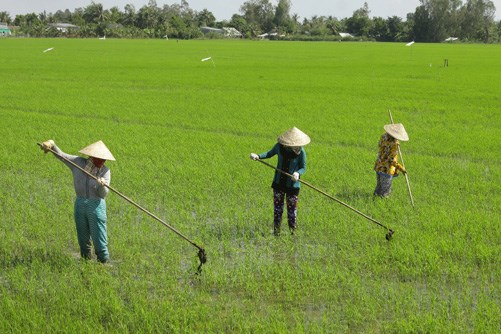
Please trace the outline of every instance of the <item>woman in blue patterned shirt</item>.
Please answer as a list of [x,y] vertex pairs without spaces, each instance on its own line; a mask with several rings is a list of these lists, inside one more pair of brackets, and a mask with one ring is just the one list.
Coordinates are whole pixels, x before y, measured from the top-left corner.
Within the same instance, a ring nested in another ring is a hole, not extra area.
[[297,227],[297,208],[298,196],[300,188],[300,176],[304,174],[306,170],[306,154],[303,146],[307,145],[310,141],[310,137],[295,127],[293,127],[278,137],[277,142],[269,151],[259,154],[251,153],[249,157],[253,160],[266,159],[278,155],[277,168],[292,175],[292,178],[276,170],[272,184],[274,199],[274,234],[279,236],[284,204],[286,198],[288,219],[288,224],[292,235]]

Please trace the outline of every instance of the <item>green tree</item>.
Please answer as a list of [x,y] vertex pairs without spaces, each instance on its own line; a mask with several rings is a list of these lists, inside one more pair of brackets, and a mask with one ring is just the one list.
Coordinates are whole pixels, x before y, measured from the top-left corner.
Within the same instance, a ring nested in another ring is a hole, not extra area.
[[400,41],[399,42],[415,40],[413,29],[414,29],[414,13],[408,13],[406,16],[406,20],[402,22],[402,28],[401,33],[397,34],[396,41]]
[[206,9],[201,10],[203,11],[198,12],[195,16],[195,20],[198,27],[205,26],[213,27],[215,25],[216,19],[212,12],[211,12]]
[[292,27],[292,32],[295,33],[297,32],[300,26],[300,24],[299,19],[300,17],[297,13],[293,13],[291,17]]
[[448,15],[449,16],[447,22],[447,31],[450,37],[451,36],[460,36],[461,26],[462,14],[461,9],[462,1],[460,0],[450,0],[450,5]]
[[31,36],[41,37],[43,33],[44,27],[43,23],[40,20],[38,15],[34,13],[23,15],[16,15],[14,22],[15,25],[20,27],[20,31]]
[[346,25],[349,33],[360,36],[368,36],[371,29],[371,21],[369,17],[370,11],[366,1],[362,7],[354,11],[352,17],[348,18],[346,22]]
[[336,35],[342,32],[342,26],[339,20],[335,17],[330,16],[325,19],[325,25],[328,30],[328,33],[331,35]]
[[48,15],[47,15],[46,11],[44,11],[38,14],[39,20],[43,23],[47,23],[48,19]]
[[0,22],[8,24],[10,24],[12,23],[11,18],[9,13],[5,11],[1,11],[3,12],[0,12]]
[[124,13],[120,11],[120,10],[118,7],[114,6],[109,11],[108,22],[115,23],[120,23],[123,21],[124,17]]
[[304,18],[301,26],[300,27],[300,31],[302,34],[314,36],[328,36],[335,35],[342,31],[343,27],[342,23],[334,17],[330,16],[329,17],[323,16],[318,16],[314,15],[311,19]]
[[467,0],[467,2],[462,9],[461,37],[472,40],[480,40],[485,42],[489,42],[490,38],[495,35],[495,23],[494,18],[496,9],[492,1],[480,0]]
[[291,4],[291,0],[279,0],[277,6],[275,10],[275,14],[273,20],[273,22],[277,30],[287,32],[292,32],[294,27],[290,14]]
[[186,37],[186,33],[187,27],[185,23],[181,17],[177,15],[175,15],[170,18],[169,23],[169,36],[171,36],[177,38],[184,38]]
[[136,21],[136,11],[134,5],[130,4],[126,4],[124,8],[124,12],[123,17],[120,23],[121,23],[125,26],[134,26]]
[[80,27],[84,26],[85,25],[85,21],[83,17],[84,13],[84,9],[80,8],[78,8],[72,13],[71,18],[71,23]]
[[161,26],[161,32],[167,32],[162,35],[157,33],[158,37],[162,37],[166,35],[170,37],[187,39],[185,38],[192,38],[201,36],[202,34],[198,26],[198,23],[196,19],[196,12],[190,8],[188,2],[184,0],[182,0],[180,4],[164,5],[160,13],[159,25]]
[[425,6],[421,5],[416,8],[413,18],[414,19],[413,32],[414,40],[418,42],[427,42],[432,40],[433,38],[432,34],[431,21],[430,15],[428,11]]
[[388,33],[388,37],[387,40],[390,41],[400,41],[402,37],[402,36],[406,35],[404,33],[404,23],[403,23],[401,18],[397,16],[391,16],[393,17],[388,17],[387,22]]
[[250,26],[254,26],[258,28],[261,32],[267,32],[273,30],[274,9],[272,5],[269,0],[250,0],[244,3],[239,9]]
[[372,20],[371,28],[369,32],[369,37],[373,38],[378,41],[388,41],[390,40],[389,35],[389,31],[387,23],[387,21],[381,17],[374,17]]
[[496,28],[497,34],[498,42],[501,42],[501,19],[497,24]]
[[67,8],[64,12],[60,10],[56,11],[56,12],[53,16],[54,23],[55,22],[69,23],[72,22],[72,14],[70,10],[68,9]]
[[236,14],[234,14],[231,19],[229,23],[229,26],[234,28],[240,32],[245,36],[249,36],[250,37],[251,32],[249,28],[249,26],[247,22],[243,16]]
[[140,8],[137,14],[136,19],[136,24],[139,28],[146,29],[155,29],[158,23],[159,19],[161,15],[160,9],[159,9],[155,0],[150,0],[148,4]]
[[83,13],[83,17],[86,23],[101,23],[106,21],[107,16],[108,12],[104,9],[102,4],[100,3],[96,3],[93,1],[86,7],[85,8]]
[[423,7],[424,11],[420,9],[419,18],[417,14],[415,24],[418,25],[425,25],[428,27],[420,26],[416,29],[419,31],[427,31],[426,37],[425,41],[438,42],[442,41],[451,35],[459,31],[459,10],[461,2],[460,0],[420,0],[421,6],[416,9]]

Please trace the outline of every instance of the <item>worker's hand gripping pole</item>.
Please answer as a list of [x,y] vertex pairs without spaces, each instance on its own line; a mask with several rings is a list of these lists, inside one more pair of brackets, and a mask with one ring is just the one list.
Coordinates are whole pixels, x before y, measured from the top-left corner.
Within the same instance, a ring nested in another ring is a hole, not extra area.
[[[298,181],[303,184],[307,186],[329,198],[346,207],[367,219],[372,222],[386,229],[387,229],[386,239],[389,241],[394,233],[394,231],[367,215],[358,210],[351,206],[334,197],[319,189],[315,187],[309,183],[300,179]],[[292,175],[282,170],[275,167],[260,159],[256,160],[267,166],[279,172],[292,178]]]
[[[138,204],[128,197],[121,193],[110,185],[104,184],[106,187],[131,204],[151,217],[159,222],[182,238],[187,241],[199,250],[198,255],[200,262],[197,270],[200,274],[202,265],[207,262],[207,256],[205,250],[173,227],[155,215]],[[51,148],[44,148],[73,166],[89,177],[97,181],[97,177],[88,172],[73,162],[62,156],[55,151]],[[43,147],[41,143],[36,143],[41,147]]]
[[[408,174],[407,172],[405,173],[404,173],[408,190],[408,191],[412,206],[415,207],[414,204],[414,202],[411,190],[410,185]],[[401,163],[402,161],[402,165],[405,169],[405,166],[403,158],[401,151],[400,145],[398,143],[397,147],[398,149],[398,153],[400,157]],[[391,112],[392,111],[388,110],[390,119],[392,123],[393,125],[394,123]]]

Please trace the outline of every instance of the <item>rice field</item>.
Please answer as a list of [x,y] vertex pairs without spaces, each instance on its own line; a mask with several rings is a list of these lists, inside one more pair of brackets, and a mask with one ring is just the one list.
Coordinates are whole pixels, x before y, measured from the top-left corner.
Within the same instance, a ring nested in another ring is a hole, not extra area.
[[[131,40],[0,39],[0,71],[3,85],[0,91],[0,208],[0,333],[78,333],[495,333],[501,328],[501,103],[501,45],[412,44],[308,42]],[[205,248],[209,260],[197,276],[197,249],[113,193],[107,195],[110,266],[80,259],[73,217],[74,192],[70,170],[35,144],[51,138],[66,152],[73,154],[94,141],[103,140],[118,161],[109,163],[113,186]],[[273,236],[272,170],[249,159],[249,153],[267,151],[275,144],[277,136],[294,125],[312,137],[307,149],[307,171],[303,179],[395,230],[393,240],[386,242],[384,229],[303,185],[299,198],[297,234]],[[401,144],[416,206],[412,209],[404,178],[395,179],[391,198],[382,200],[372,198],[376,180],[373,166],[383,125],[389,123],[388,109],[406,128],[411,140]]]

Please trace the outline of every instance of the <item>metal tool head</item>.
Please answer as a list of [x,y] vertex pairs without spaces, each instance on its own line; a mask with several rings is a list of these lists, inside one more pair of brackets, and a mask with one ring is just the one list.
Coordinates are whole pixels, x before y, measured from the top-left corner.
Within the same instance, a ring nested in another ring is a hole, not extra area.
[[202,267],[207,261],[207,256],[205,251],[203,248],[199,248],[198,257],[199,257],[200,263],[197,269],[197,271],[195,275],[200,275],[202,271]]
[[390,229],[388,229],[388,232],[385,237],[387,238],[385,239],[389,241],[391,240],[394,233],[394,231]]
[[199,259],[201,263],[201,264],[205,264],[207,261],[207,256],[205,250],[202,248],[200,248],[198,254]]

